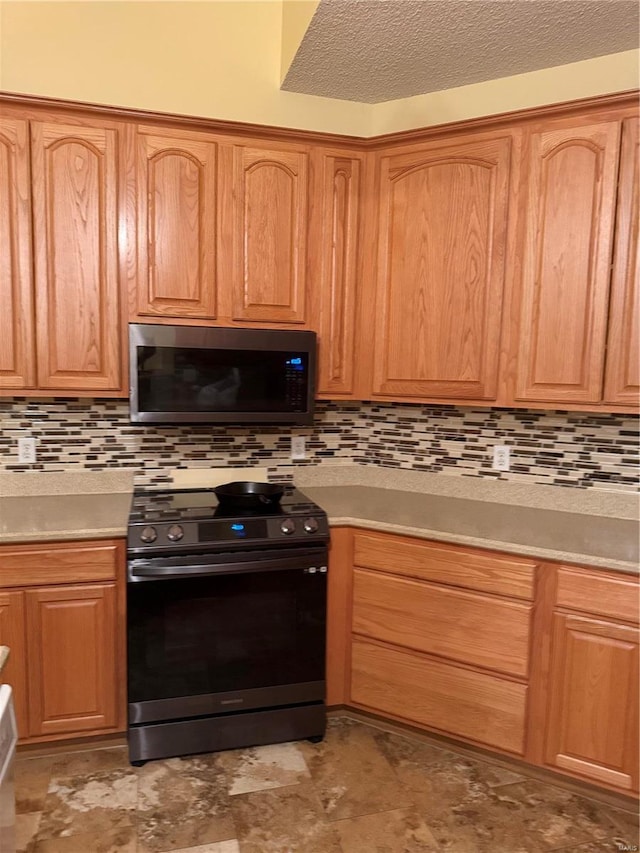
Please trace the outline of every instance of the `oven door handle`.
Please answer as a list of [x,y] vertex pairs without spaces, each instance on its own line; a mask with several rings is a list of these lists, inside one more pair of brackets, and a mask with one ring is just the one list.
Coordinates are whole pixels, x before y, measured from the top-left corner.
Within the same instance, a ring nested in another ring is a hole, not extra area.
[[259,573],[273,571],[302,570],[312,568],[326,568],[326,556],[319,555],[317,559],[311,557],[303,558],[298,556],[237,562],[193,563],[186,565],[178,565],[158,560],[134,560],[130,562],[128,572],[130,579],[157,579],[184,578],[198,576],[214,576],[247,573]]

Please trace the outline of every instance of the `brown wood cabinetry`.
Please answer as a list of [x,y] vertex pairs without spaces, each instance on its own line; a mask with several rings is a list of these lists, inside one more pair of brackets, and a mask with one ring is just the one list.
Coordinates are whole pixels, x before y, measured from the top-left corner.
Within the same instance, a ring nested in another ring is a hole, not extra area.
[[120,184],[118,165],[122,129],[118,123],[63,124],[64,116],[39,121],[14,119],[9,113],[0,120],[0,292],[3,308],[0,320],[0,387],[3,393],[39,391],[117,396],[125,394],[118,239]]
[[640,194],[640,142],[637,118],[630,118],[623,123],[615,249],[612,278],[604,398],[606,403],[637,406],[640,401],[640,261],[639,238]]
[[527,160],[528,173],[527,190],[522,199],[525,230],[523,241],[523,262],[516,400],[567,403],[599,403],[602,398],[611,258],[613,242],[621,122],[614,120],[595,124],[580,121],[533,129],[529,134]]
[[20,591],[0,589],[0,644],[10,647],[10,655],[1,676],[2,681],[11,685],[12,689],[19,737],[26,737],[29,730],[28,720],[27,681],[26,660],[27,662],[24,597],[24,593]]
[[510,165],[514,134],[499,133],[492,137],[472,136],[410,149],[407,153],[379,154],[379,230],[373,394],[401,398],[496,399],[497,393],[500,336],[504,288]]
[[525,715],[529,672],[534,562],[471,549],[382,534],[355,532],[353,554],[350,701],[358,706],[523,756],[525,745]]
[[308,319],[306,301],[306,254],[309,194],[308,183],[308,152],[303,149],[289,149],[266,145],[236,143],[231,150],[231,171],[223,188],[229,215],[225,220],[225,245],[230,244],[231,254],[226,260],[232,299],[231,318],[235,321],[247,321],[270,324],[306,324]]
[[27,121],[0,116],[0,307],[0,389],[20,389],[33,387],[35,383],[35,359],[33,293],[31,253],[31,195],[29,165],[29,130]]
[[118,238],[118,129],[96,125],[68,126],[51,122],[32,122],[33,218],[35,265],[37,336],[37,384],[38,388],[74,391],[118,391],[121,387],[121,331]]
[[218,245],[217,212],[217,141],[206,134],[155,127],[139,126],[137,130],[137,286],[136,291],[137,313],[145,317],[180,317],[208,320],[215,319],[217,307],[217,267]]
[[103,541],[44,545],[1,546],[0,551],[0,643],[11,646],[11,656],[3,678],[14,687],[20,740],[42,740],[120,730],[124,727],[124,545],[120,541]]
[[640,273],[638,249],[638,108],[631,97],[622,95],[368,140],[187,119],[36,102],[24,96],[2,97],[0,144],[0,393],[126,396],[125,281],[130,318],[145,322],[313,329],[319,334],[318,393],[321,397],[613,411],[635,410],[640,386]]
[[544,760],[548,765],[583,778],[628,792],[638,790],[638,688],[639,678],[638,585],[635,579],[561,566],[558,570],[556,606],[551,619],[551,649],[547,695]]
[[364,156],[333,149],[315,149],[312,154],[313,181],[312,186],[309,243],[309,274],[310,293],[319,336],[318,394],[325,397],[353,395],[356,381],[356,317],[361,219],[361,200]]

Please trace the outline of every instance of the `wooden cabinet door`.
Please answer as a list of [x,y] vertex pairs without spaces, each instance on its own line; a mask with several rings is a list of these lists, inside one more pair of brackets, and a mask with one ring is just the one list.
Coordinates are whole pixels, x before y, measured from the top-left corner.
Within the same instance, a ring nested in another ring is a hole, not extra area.
[[112,391],[121,389],[121,325],[118,256],[118,129],[91,125],[73,126],[43,122],[32,122],[32,136],[34,232],[37,330],[38,387],[42,389]]
[[519,400],[598,403],[602,395],[610,273],[620,132],[620,121],[585,126],[574,126],[532,133],[530,140],[528,189],[523,212],[525,227],[517,374],[515,397]]
[[546,736],[546,763],[581,775],[595,782],[603,782],[626,791],[638,789],[638,629],[593,619],[557,613],[554,617],[552,659],[549,690],[550,702]]
[[29,736],[27,677],[26,631],[24,605],[24,592],[0,590],[0,645],[7,645],[10,649],[9,659],[0,677],[0,681],[8,684],[12,687],[19,738],[24,738]]
[[319,333],[319,347],[318,394],[330,396],[352,395],[354,389],[358,233],[360,222],[360,189],[362,166],[362,157],[348,156],[343,152],[320,149],[313,154],[313,184],[311,225],[309,239],[309,281],[317,311],[317,329]]
[[30,684],[29,707],[31,736],[39,736],[111,728],[117,725],[116,660],[116,601],[115,584],[98,584],[35,589],[26,591],[27,627]]
[[238,321],[255,321],[269,323],[306,323],[306,252],[308,204],[307,152],[235,145],[233,149],[232,174],[232,228],[233,262],[231,272],[231,285],[233,293],[232,319]]
[[29,176],[29,146],[27,122],[0,116],[0,389],[34,388],[35,374],[34,323],[31,254],[31,198]]
[[378,278],[375,339],[374,396],[466,399],[496,399],[505,262],[511,137],[506,135],[493,139],[467,139],[454,145],[433,145],[410,153],[380,158],[380,184]]
[[216,160],[217,146],[208,135],[176,130],[140,127],[137,132],[138,148],[138,255],[137,312],[142,315],[212,319],[216,317],[216,272],[217,250],[216,205]]
[[640,401],[640,262],[639,239],[640,191],[640,144],[638,119],[625,120],[623,127],[616,227],[616,241],[612,276],[604,402],[626,405],[637,405]]

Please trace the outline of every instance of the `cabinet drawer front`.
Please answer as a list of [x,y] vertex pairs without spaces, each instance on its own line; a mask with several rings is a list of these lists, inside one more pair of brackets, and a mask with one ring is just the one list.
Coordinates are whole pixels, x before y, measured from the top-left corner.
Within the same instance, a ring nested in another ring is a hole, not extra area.
[[523,754],[525,710],[527,689],[525,685],[426,658],[416,653],[386,647],[356,639],[352,647],[351,701],[375,710],[390,713],[406,720],[517,754]]
[[110,540],[100,544],[74,545],[21,546],[0,548],[0,586],[32,586],[48,584],[81,582],[86,581],[111,580],[116,577],[118,563],[121,558],[122,544]]
[[622,576],[618,577],[566,567],[560,567],[558,573],[557,605],[559,606],[638,623],[640,606],[638,594],[639,588],[637,580]]
[[354,539],[354,564],[362,567],[382,570],[389,573],[403,575],[531,600],[533,596],[535,562],[492,552],[373,533],[357,533]]
[[529,633],[531,606],[390,576],[355,568],[353,602],[353,631],[387,642],[525,678],[528,668]]

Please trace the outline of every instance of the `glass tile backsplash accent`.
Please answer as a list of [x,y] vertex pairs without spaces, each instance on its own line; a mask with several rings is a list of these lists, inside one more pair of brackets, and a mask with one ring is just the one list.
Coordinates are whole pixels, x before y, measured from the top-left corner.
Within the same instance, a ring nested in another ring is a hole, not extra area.
[[[349,464],[375,465],[522,482],[638,491],[639,421],[637,416],[392,404],[377,404],[353,402],[319,403],[313,427],[167,427],[130,424],[127,401],[111,400],[10,398],[0,401],[0,471],[29,471],[105,470],[112,467],[133,469],[137,484],[160,484],[169,480],[169,470],[177,467],[266,466],[272,479],[291,480],[298,465]],[[37,464],[18,464],[17,439],[28,435],[37,438]],[[491,468],[494,444],[510,445],[512,470],[498,473]],[[305,436],[307,461],[293,463],[290,459],[291,435]]]

